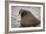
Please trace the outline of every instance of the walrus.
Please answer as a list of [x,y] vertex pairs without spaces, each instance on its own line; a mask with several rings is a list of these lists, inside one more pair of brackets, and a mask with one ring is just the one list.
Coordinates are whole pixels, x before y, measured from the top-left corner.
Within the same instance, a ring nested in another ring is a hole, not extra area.
[[21,17],[21,24],[20,22],[21,26],[22,27],[36,27],[39,23],[40,25],[40,20],[39,20],[28,10],[21,9],[19,12],[19,13]]

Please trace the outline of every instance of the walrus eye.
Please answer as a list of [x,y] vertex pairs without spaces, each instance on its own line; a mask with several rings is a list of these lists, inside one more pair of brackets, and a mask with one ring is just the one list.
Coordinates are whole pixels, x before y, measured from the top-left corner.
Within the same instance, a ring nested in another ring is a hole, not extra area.
[[28,14],[24,11],[21,15],[21,17],[23,17]]

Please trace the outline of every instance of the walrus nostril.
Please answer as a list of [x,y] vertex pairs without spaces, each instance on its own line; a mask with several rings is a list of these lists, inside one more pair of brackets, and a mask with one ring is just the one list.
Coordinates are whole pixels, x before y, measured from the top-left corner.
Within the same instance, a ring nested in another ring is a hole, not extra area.
[[21,26],[24,27],[36,26],[41,23],[40,22],[40,21],[34,17],[30,11],[21,9],[19,12],[20,15],[21,13]]

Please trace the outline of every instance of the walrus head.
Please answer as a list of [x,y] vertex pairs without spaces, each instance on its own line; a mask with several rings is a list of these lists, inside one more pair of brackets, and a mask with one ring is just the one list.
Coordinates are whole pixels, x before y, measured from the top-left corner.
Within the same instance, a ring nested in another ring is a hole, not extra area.
[[41,23],[40,22],[40,21],[34,17],[30,11],[21,9],[19,12],[19,13],[21,16],[21,26],[24,27],[36,26]]

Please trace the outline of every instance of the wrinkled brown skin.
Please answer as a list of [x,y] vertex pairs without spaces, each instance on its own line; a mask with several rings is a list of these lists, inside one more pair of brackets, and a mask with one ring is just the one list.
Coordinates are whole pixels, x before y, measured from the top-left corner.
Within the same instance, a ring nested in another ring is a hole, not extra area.
[[21,16],[21,24],[20,22],[21,26],[22,27],[34,27],[38,25],[39,23],[40,25],[40,21],[34,17],[30,11],[21,9],[19,12],[19,13]]

